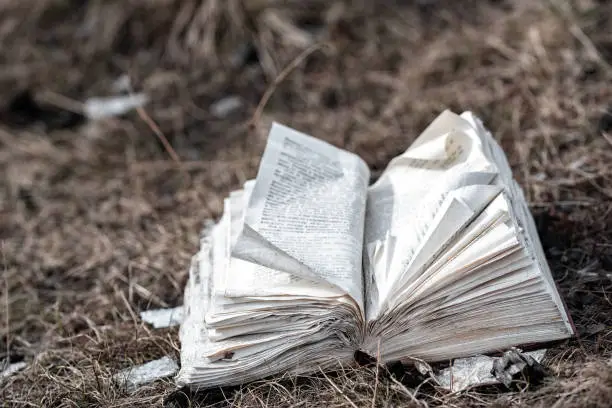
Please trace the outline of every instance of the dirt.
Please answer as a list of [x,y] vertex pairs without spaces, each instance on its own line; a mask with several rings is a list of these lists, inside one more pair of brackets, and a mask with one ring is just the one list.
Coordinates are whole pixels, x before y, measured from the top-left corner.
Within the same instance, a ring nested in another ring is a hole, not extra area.
[[[129,406],[477,406],[606,407],[612,397],[612,167],[612,61],[611,2],[590,0],[558,2],[504,1],[383,1],[377,2],[161,0],[97,1],[42,0],[0,4],[0,232],[2,263],[0,342],[0,360],[26,361],[28,368],[0,382],[2,405],[58,407]],[[579,337],[551,347],[544,362],[551,375],[540,385],[521,383],[509,390],[500,385],[452,395],[434,387],[407,367],[346,369],[299,378],[283,377],[234,388],[195,394],[175,390],[171,381],[155,383],[130,394],[109,380],[118,369],[166,355],[178,355],[177,329],[154,330],[139,322],[138,311],[181,304],[189,259],[197,249],[199,231],[206,219],[219,216],[224,195],[255,174],[270,123],[276,120],[361,155],[376,173],[407,146],[444,108],[475,111],[506,149],[516,177],[526,191],[554,276],[579,331]],[[84,117],[81,106],[88,97],[117,95],[116,81],[127,74],[134,92],[145,92],[151,99],[144,110],[97,122]],[[242,105],[224,117],[214,116],[210,106],[228,96],[239,96]],[[258,105],[268,90],[271,96],[259,115]]]

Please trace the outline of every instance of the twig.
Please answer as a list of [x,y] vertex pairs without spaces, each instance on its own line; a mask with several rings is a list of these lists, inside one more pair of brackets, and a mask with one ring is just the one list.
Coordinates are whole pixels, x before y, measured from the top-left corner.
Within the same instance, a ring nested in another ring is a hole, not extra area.
[[601,53],[590,38],[577,23],[571,10],[568,10],[563,4],[559,4],[559,2],[553,0],[549,0],[549,2],[552,6],[562,17],[569,26],[569,31],[581,44],[590,55],[604,70],[608,76],[612,75],[612,66],[603,58]]
[[380,338],[377,345],[376,371],[374,389],[372,400],[372,408],[375,408],[376,397],[379,378],[380,347]]
[[343,396],[352,407],[357,408],[358,408],[356,404],[335,384],[331,380],[325,373],[321,368],[320,370],[321,372],[325,378],[335,390]]
[[131,316],[133,321],[137,331],[138,329],[138,321],[139,321],[132,307],[122,291],[117,288],[119,292],[120,296],[124,303],[128,311]]
[[[144,122],[148,125],[158,138],[161,142],[165,149],[172,159],[177,165],[178,169],[186,181],[191,184],[192,180],[190,174],[184,169],[180,158],[163,133],[152,118],[150,117],[142,107],[137,107],[136,110],[138,114]],[[131,88],[129,92],[132,92]]]
[[[0,241],[0,250],[2,254],[2,260],[4,272],[5,294],[5,308],[6,330],[7,328],[6,337],[6,362],[7,368],[10,363],[10,318],[9,305],[10,307],[9,298],[9,285],[7,277],[8,273],[6,269],[6,261],[4,249],[4,241]],[[4,369],[4,367],[0,367],[0,371]]]
[[612,67],[602,56],[600,52],[592,41],[586,33],[574,22],[570,22],[570,31],[574,36],[583,46],[591,55],[592,58],[596,60],[599,65],[605,70],[609,76],[612,72]]
[[449,360],[449,364],[450,380],[450,390],[453,391],[454,385],[453,364],[452,360]]
[[415,388],[414,395],[417,395],[421,387],[425,384],[429,383],[431,379],[432,381],[433,379],[434,378],[430,377],[428,378],[427,378],[423,381]]
[[301,53],[283,69],[266,90],[259,103],[254,113],[250,122],[250,126],[254,127],[259,121],[263,111],[267,103],[279,84],[298,66],[310,55],[316,51],[325,47],[329,47],[330,45],[326,43],[317,43],[308,48]]
[[[139,116],[150,128],[155,134],[162,144],[167,152],[174,161],[180,164],[180,158],[156,123],[147,113],[142,106],[137,106],[136,110]],[[131,81],[128,81],[128,94],[133,95],[134,91],[131,84]]]
[[421,405],[421,403],[416,397],[414,393],[410,392],[410,390],[403,384],[392,375],[390,375],[389,378],[392,382],[396,384],[400,389],[410,397],[410,399],[418,405]]
[[175,162],[180,163],[180,158],[158,126],[142,107],[137,107],[136,110],[138,114],[144,122],[148,125],[158,138],[161,142],[168,153]]
[[73,113],[82,114],[84,110],[83,107],[84,104],[78,101],[72,99],[63,95],[48,90],[38,95],[37,94],[37,99],[59,108]]

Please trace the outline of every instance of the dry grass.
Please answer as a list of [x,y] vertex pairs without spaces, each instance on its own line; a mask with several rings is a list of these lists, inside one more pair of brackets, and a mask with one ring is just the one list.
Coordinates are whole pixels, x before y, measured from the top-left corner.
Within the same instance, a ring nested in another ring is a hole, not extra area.
[[[541,3],[526,0],[449,2],[382,2],[261,1],[73,1],[43,0],[26,9],[14,2],[0,2],[0,232],[2,264],[0,338],[0,358],[25,359],[30,367],[0,384],[2,406],[88,407],[95,406],[183,406],[377,406],[606,406],[612,397],[612,167],[612,35],[607,28],[612,17],[612,3],[592,0]],[[581,336],[550,351],[546,363],[552,374],[543,386],[523,385],[511,391],[495,387],[448,395],[411,372],[390,376],[385,369],[349,369],[302,378],[283,378],[188,397],[164,381],[130,394],[108,381],[115,370],[178,351],[176,330],[151,331],[136,320],[138,310],[181,303],[188,259],[196,251],[198,231],[206,218],[219,215],[224,194],[255,174],[269,121],[278,120],[361,154],[375,170],[381,170],[444,108],[475,110],[495,133],[508,153],[517,177],[527,191],[551,265]],[[110,94],[114,80],[127,72],[135,89],[153,97],[146,109],[181,159],[178,166],[150,128],[136,113],[95,124],[73,113],[88,96]],[[223,119],[210,114],[209,105],[229,94],[241,97],[244,106]],[[274,81],[285,66],[316,41],[328,44],[307,56],[279,81]],[[275,87],[256,127],[248,124],[270,83]]]

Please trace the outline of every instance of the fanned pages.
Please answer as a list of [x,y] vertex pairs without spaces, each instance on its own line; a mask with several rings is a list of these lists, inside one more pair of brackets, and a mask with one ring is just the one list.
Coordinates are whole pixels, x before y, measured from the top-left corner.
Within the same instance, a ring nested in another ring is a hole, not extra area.
[[200,250],[193,258],[185,294],[185,318],[180,329],[181,369],[176,382],[193,387],[234,385],[285,372],[306,373],[353,363],[355,351],[363,351],[384,361],[407,361],[417,358],[433,362],[482,353],[497,352],[513,346],[558,340],[572,336],[575,328],[557,290],[523,193],[514,179],[504,153],[477,117],[468,111],[459,116],[446,110],[421,134],[406,152],[392,160],[377,182],[368,187],[369,172],[364,162],[353,154],[279,124],[273,124],[257,177],[227,197],[222,218],[203,232]]

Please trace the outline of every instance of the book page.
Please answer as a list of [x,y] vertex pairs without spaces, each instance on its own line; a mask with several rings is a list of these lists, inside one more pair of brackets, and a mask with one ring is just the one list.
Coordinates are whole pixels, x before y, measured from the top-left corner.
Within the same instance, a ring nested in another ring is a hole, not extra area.
[[[392,307],[405,297],[401,295],[412,291],[412,283],[423,276],[423,272],[430,264],[439,259],[456,236],[464,233],[466,228],[491,201],[500,194],[501,189],[499,186],[474,184],[456,189],[447,194],[445,199],[418,246],[407,264],[396,266],[403,271],[401,276],[394,280],[393,286],[384,302],[388,307]],[[399,252],[400,261],[403,252],[401,247],[396,247],[395,251]]]
[[368,200],[365,225],[366,280],[369,292],[377,291],[372,296],[379,299],[378,307],[374,304],[368,313],[369,319],[374,317],[392,288],[404,274],[418,252],[435,228],[436,217],[448,202],[449,193],[466,186],[490,184],[496,176],[495,168],[483,153],[479,140],[470,124],[459,116],[447,111],[442,114],[429,126],[406,152],[392,160],[380,179],[368,189]]
[[558,306],[569,333],[575,333],[575,328],[567,308],[559,294],[544,252],[535,224],[533,217],[528,207],[523,191],[513,178],[509,163],[505,154],[490,132],[484,126],[481,120],[468,111],[461,114],[462,118],[469,122],[477,131],[483,143],[487,155],[497,166],[500,176],[498,182],[504,185],[509,192],[514,218],[523,231],[521,237],[525,246],[530,249],[547,283],[547,290]]
[[271,269],[288,273],[307,280],[332,284],[349,294],[363,310],[362,254],[367,185],[369,180],[369,171],[365,163],[355,155],[279,124],[273,124],[245,216],[244,229],[232,252],[233,256]]
[[[574,331],[548,268],[528,206],[520,188],[514,180],[505,155],[491,135],[473,115],[464,112],[461,117],[445,112],[432,125],[438,133],[426,131],[405,154],[393,163],[376,186],[370,189],[366,223],[366,260],[379,293],[379,314],[367,310],[368,330],[362,350],[370,354],[379,354],[382,361],[421,359],[427,361],[437,361],[480,353],[491,352],[514,346],[568,338]],[[459,150],[468,157],[437,167],[445,153],[443,147],[449,144],[445,139],[458,132],[471,139]],[[373,209],[384,208],[388,211],[370,214],[370,203]],[[492,175],[489,179],[479,177],[485,173]]]
[[[226,303],[228,298],[243,298],[247,296],[314,296],[318,294],[325,297],[336,297],[345,294],[340,289],[325,282],[318,282],[319,278],[306,266],[274,246],[248,226],[244,224],[247,208],[256,180],[249,180],[244,185],[244,189],[231,192],[228,198],[224,199],[224,214],[220,222],[219,228],[223,229],[222,224],[230,231],[219,231],[214,251],[224,251],[218,254],[217,258],[223,264],[216,267],[214,290],[216,303]],[[271,259],[277,259],[274,263],[279,269],[274,269],[258,264],[256,260],[252,261],[250,257],[253,252],[260,257],[266,255]],[[231,256],[232,252],[238,252],[242,253],[242,259]],[[311,278],[307,281],[304,277]],[[299,270],[299,274],[294,273]]]

